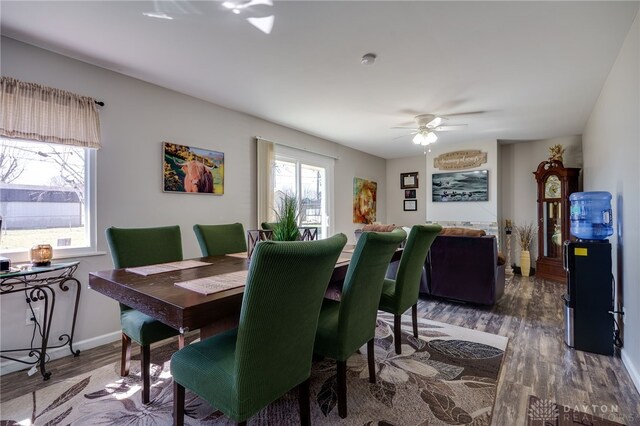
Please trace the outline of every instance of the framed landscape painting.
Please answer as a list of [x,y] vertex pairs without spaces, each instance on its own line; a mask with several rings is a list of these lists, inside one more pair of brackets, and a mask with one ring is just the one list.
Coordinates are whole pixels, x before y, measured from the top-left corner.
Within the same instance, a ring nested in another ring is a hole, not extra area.
[[451,202],[474,201],[488,201],[488,170],[479,170],[474,171],[447,173],[436,173],[432,175],[432,202]]
[[168,142],[163,142],[163,191],[168,192],[197,193],[219,195],[224,195],[224,153],[210,150],[186,146]]

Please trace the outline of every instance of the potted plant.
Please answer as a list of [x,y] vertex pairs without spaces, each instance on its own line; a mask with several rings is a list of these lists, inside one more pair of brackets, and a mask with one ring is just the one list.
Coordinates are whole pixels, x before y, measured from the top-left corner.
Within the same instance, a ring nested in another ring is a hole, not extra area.
[[298,221],[300,212],[299,206],[296,197],[292,195],[285,194],[281,200],[275,212],[276,216],[276,223],[273,230],[273,240],[280,241],[295,241],[299,239]]
[[521,252],[520,255],[520,267],[522,276],[529,276],[531,263],[530,253],[529,249],[534,238],[536,227],[530,222],[523,225],[516,225],[514,226],[518,240]]

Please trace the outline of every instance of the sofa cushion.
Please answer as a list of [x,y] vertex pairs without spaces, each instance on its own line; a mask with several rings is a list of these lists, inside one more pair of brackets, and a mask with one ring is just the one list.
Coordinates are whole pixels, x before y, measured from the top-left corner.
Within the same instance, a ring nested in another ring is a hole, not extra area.
[[449,227],[447,228],[443,228],[439,235],[448,236],[457,236],[474,237],[478,237],[485,236],[486,232],[484,230],[467,228],[453,227]]
[[384,232],[390,232],[397,228],[398,227],[394,224],[389,225],[379,224],[365,224],[362,229],[362,231]]

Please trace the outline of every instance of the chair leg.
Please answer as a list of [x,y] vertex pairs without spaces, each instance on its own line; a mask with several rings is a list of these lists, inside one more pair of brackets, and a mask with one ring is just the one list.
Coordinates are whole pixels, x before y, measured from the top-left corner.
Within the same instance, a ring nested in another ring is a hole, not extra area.
[[143,404],[148,404],[150,400],[150,345],[142,345],[141,348],[141,362],[142,386],[142,400]]
[[400,355],[401,353],[401,341],[402,337],[401,330],[401,316],[399,315],[394,315],[394,336],[395,350],[396,354]]
[[184,334],[179,334],[178,337],[178,341],[179,349],[180,349],[184,348],[185,344],[185,338]]
[[374,348],[374,338],[373,338],[367,342],[367,355],[368,361],[369,379],[370,383],[376,384],[376,376]]
[[122,343],[121,364],[121,369],[120,376],[128,376],[130,367],[131,347],[131,338],[124,333],[122,333],[121,338]]
[[346,379],[346,361],[337,361],[337,370],[338,404],[338,413],[341,418],[347,418],[347,409],[346,386],[347,388]]
[[184,414],[185,392],[185,388],[174,380],[173,383],[173,406],[174,426],[184,426]]
[[298,386],[299,396],[299,406],[300,418],[301,426],[308,426],[311,424],[310,419],[309,393],[309,385],[310,379],[307,379]]
[[416,339],[418,338],[418,330],[417,311],[417,303],[412,306],[412,318],[413,330],[413,334]]

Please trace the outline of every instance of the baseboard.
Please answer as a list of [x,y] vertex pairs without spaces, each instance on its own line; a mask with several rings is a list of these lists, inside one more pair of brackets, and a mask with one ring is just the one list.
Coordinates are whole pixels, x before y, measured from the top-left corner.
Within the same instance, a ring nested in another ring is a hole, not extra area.
[[640,373],[629,356],[627,354],[627,350],[621,349],[621,359],[635,386],[637,391],[640,393]]
[[[121,331],[119,330],[114,332],[77,342],[73,344],[74,349],[82,351],[86,350],[117,341],[121,338]],[[10,360],[2,360],[0,367],[0,375],[4,375],[13,372],[31,368],[30,365]],[[69,345],[47,351],[49,361],[67,356],[72,356],[69,349]],[[27,361],[30,358],[27,356],[21,356],[15,358]]]

